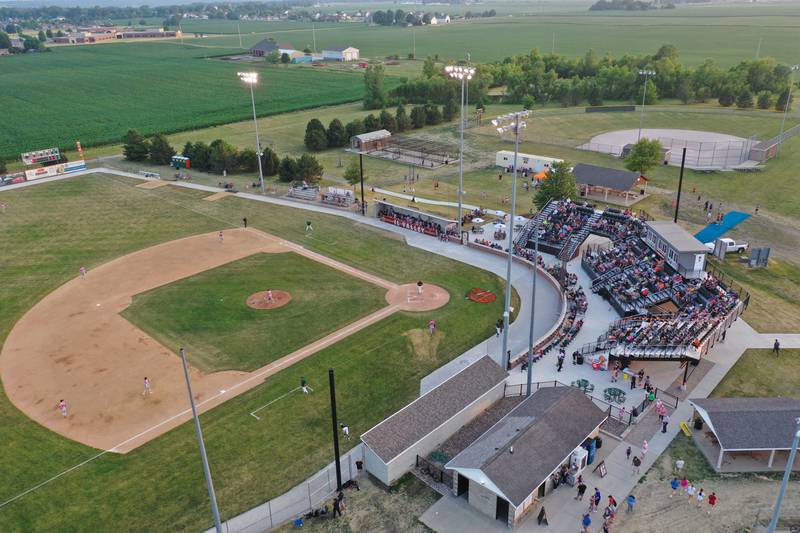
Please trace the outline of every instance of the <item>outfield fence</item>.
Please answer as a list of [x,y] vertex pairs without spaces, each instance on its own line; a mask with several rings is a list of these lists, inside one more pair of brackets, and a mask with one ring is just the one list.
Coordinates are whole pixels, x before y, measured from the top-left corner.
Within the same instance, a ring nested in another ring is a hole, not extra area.
[[[292,489],[277,497],[223,522],[221,530],[225,533],[259,533],[282,525],[321,507],[337,491],[335,465],[332,463]],[[364,444],[359,444],[341,457],[341,470],[342,484],[358,477],[357,461],[363,465],[364,457]],[[214,527],[208,529],[205,533],[215,533]],[[329,512],[333,509],[329,505]]]

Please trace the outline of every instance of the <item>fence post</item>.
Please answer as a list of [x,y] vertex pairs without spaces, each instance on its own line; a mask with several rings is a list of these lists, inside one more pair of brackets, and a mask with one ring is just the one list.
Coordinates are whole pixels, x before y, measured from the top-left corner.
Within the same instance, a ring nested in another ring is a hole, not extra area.
[[327,468],[326,471],[328,480],[327,485],[329,491],[331,488],[330,469],[331,468]]
[[271,501],[272,500],[268,501],[268,512],[269,516],[270,528],[274,527],[274,523],[272,515],[271,506]]
[[313,506],[311,498],[311,487],[309,482],[306,483],[307,487],[309,506],[309,512],[313,512]]

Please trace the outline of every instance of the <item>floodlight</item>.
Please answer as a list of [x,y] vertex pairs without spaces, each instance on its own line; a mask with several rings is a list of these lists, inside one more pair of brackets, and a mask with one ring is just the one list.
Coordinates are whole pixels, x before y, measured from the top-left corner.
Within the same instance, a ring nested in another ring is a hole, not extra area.
[[238,72],[238,75],[241,81],[247,84],[256,84],[258,81],[258,72]]

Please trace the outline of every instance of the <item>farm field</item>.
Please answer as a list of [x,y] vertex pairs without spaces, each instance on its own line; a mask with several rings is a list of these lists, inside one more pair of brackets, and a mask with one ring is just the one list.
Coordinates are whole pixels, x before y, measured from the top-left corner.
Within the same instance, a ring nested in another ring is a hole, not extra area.
[[[385,290],[293,253],[259,254],[227,264],[135,296],[132,304],[122,315],[176,353],[182,345],[193,356],[193,364],[205,372],[225,370],[254,370],[320,338],[386,305]],[[268,311],[249,308],[245,303],[250,294],[268,289],[287,291],[291,296],[291,303]]]
[[[381,57],[392,54],[405,57],[412,52],[415,40],[417,58],[434,55],[444,58],[462,59],[468,52],[474,61],[491,61],[538,48],[544,53],[552,51],[570,56],[582,56],[591,47],[601,56],[608,52],[613,55],[654,53],[661,44],[675,44],[681,51],[682,62],[695,66],[711,56],[720,65],[729,66],[755,56],[761,38],[761,57],[771,56],[784,63],[795,62],[794,40],[800,25],[800,5],[751,5],[684,7],[646,12],[588,12],[588,2],[581,5],[571,3],[562,7],[557,4],[519,3],[516,9],[493,4],[482,4],[479,9],[496,9],[499,16],[437,26],[410,28],[369,26],[362,23],[319,24],[316,31],[317,49],[346,42],[361,49],[362,57]],[[312,30],[309,24],[304,29],[291,22],[250,22],[240,23],[242,32],[272,35],[279,41],[288,41],[299,47],[313,42]],[[233,34],[237,32],[237,21],[188,21],[182,26],[185,32],[191,32],[193,27],[207,31]],[[385,4],[376,9],[397,9],[403,6]],[[474,6],[465,6],[475,11]]]
[[[308,213],[272,205],[258,205],[233,197],[214,202],[201,200],[207,193],[170,187],[148,190],[134,188],[136,181],[105,175],[92,175],[0,194],[7,207],[3,216],[0,248],[12,251],[1,258],[5,282],[0,288],[0,339],[4,339],[14,322],[41,297],[77,274],[78,266],[94,267],[126,253],[169,240],[237,225],[245,215],[251,226],[298,243],[314,251],[399,283],[422,278],[447,289],[454,296],[446,307],[430,313],[399,313],[363,330],[269,378],[266,383],[231,400],[202,416],[208,453],[223,517],[227,518],[288,489],[330,461],[327,368],[336,367],[340,419],[346,420],[356,435],[417,396],[420,378],[491,334],[495,317],[501,313],[502,299],[480,308],[457,296],[478,285],[500,294],[502,283],[492,274],[408,247],[393,235],[331,216]],[[192,425],[186,424],[125,455],[106,454],[23,497],[0,507],[0,519],[5,531],[64,530],[66,524],[80,524],[87,530],[137,531],[160,528],[167,522],[173,531],[198,531],[211,523]],[[0,479],[0,504],[28,488],[96,455],[98,451],[66,440],[33,423],[10,404],[4,394],[0,398]],[[306,376],[315,392],[310,395],[289,395],[257,421],[247,413],[297,387],[301,376]],[[434,316],[442,336],[435,350],[409,341]],[[305,238],[304,221],[311,220],[315,229],[314,239]],[[343,442],[344,450],[356,441]]]
[[[243,67],[232,62],[205,60],[206,56],[235,52],[232,48],[181,47],[177,41],[153,43],[113,44],[56,49],[47,54],[28,54],[4,58],[0,81],[6,89],[0,97],[0,106],[7,121],[0,142],[0,157],[15,159],[21,152],[55,145],[72,148],[79,139],[84,147],[118,141],[129,128],[135,128],[144,133],[171,132],[247,119],[252,113],[248,91],[239,81],[236,74]],[[343,72],[318,72],[305,69],[284,69],[261,64],[244,67],[261,72],[261,81],[255,92],[259,115],[272,115],[294,110],[359,100],[363,91],[362,76]]]

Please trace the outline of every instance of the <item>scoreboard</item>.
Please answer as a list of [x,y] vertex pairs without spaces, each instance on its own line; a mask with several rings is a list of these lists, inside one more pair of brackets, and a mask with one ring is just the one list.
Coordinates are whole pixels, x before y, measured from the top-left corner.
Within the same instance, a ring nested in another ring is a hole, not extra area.
[[23,153],[21,156],[23,163],[27,165],[32,165],[51,162],[58,162],[61,158],[60,153],[58,148],[50,148],[47,149]]

